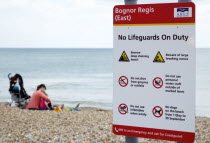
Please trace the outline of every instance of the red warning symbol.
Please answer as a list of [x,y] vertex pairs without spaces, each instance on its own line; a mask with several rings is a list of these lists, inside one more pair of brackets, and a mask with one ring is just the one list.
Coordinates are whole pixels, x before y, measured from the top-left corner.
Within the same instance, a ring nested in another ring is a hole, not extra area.
[[157,78],[154,78],[153,82],[153,86],[156,88],[161,88],[163,85],[163,80],[159,77],[155,77]]
[[120,104],[118,107],[118,109],[119,113],[124,115],[124,114],[128,113],[128,106],[125,104]]
[[128,78],[125,76],[121,76],[118,81],[120,86],[124,87],[128,85]]
[[163,114],[163,109],[159,106],[155,106],[152,111],[154,116],[158,118],[162,116]]

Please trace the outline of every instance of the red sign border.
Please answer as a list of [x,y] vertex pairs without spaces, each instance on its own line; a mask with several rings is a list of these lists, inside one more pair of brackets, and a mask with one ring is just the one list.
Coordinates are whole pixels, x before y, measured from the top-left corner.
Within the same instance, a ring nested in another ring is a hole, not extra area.
[[[182,24],[187,25],[184,23],[191,24],[189,25],[195,24],[195,4],[192,2],[187,2],[183,3],[166,3],[150,4],[146,4],[126,5],[116,5],[113,9],[113,24],[116,25],[144,24],[148,24],[167,25],[173,24],[178,25]],[[184,7],[192,7],[192,17],[174,17],[174,8],[180,8]],[[144,8],[154,8],[155,10],[156,11],[147,14],[143,12],[137,12],[139,7]],[[136,9],[136,12],[132,13],[127,13],[125,14],[117,12],[116,11],[117,7],[119,9]],[[116,20],[117,15],[118,16],[122,17],[126,16],[128,16],[133,17],[129,20]]]
[[[138,127],[132,126],[119,125],[113,124],[112,126],[112,130],[115,135],[120,135],[136,137],[146,138],[162,140],[172,141],[181,142],[189,143],[193,143],[195,139],[195,133],[193,132],[178,131],[172,130],[159,129],[153,128]],[[157,132],[165,134],[181,135],[183,137],[181,138],[174,138],[171,136],[162,136],[147,134],[148,135],[143,134],[139,134],[137,133],[141,131],[148,132]],[[126,132],[123,130],[128,130],[133,131],[135,132]],[[116,129],[118,129],[121,128],[121,130],[116,131]]]

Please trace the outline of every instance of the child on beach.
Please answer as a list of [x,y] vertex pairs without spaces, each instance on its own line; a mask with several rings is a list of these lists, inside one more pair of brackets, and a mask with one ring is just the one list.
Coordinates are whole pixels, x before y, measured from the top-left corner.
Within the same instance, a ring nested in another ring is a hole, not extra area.
[[[51,110],[52,110],[56,107],[60,107],[62,109],[64,105],[63,104],[60,106],[56,106],[55,104],[52,108],[52,104],[44,99],[41,99],[39,107],[39,109],[48,110],[46,109]],[[42,92],[46,95],[44,96],[48,96],[49,95],[45,92]]]
[[[40,102],[39,109],[50,109],[48,110],[52,109],[52,107],[51,103],[42,98]],[[45,92],[43,92],[45,96],[47,96],[49,95]]]

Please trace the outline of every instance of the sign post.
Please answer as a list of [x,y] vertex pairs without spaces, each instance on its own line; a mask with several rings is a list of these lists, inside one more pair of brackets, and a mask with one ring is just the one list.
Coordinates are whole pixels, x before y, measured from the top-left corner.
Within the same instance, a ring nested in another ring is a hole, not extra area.
[[[138,143],[138,138],[137,137],[125,136],[125,142],[128,143]],[[137,1],[139,0],[125,0],[125,5],[132,5],[137,4]]]
[[126,136],[126,143],[130,142],[134,143],[138,141],[137,137],[192,143],[195,136],[195,4],[191,3],[177,3],[155,4],[127,5],[114,6],[114,47],[113,52],[114,66],[114,79],[113,118],[113,132],[117,135],[122,135]]
[[[186,2],[191,2],[191,0],[178,0],[179,3]],[[181,142],[176,142],[179,143],[183,143]]]
[[193,0],[178,0],[179,3],[184,2],[191,2]]

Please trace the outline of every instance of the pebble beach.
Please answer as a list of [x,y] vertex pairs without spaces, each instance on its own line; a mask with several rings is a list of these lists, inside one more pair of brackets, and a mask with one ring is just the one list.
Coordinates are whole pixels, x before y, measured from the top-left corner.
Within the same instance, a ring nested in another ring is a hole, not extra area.
[[[20,109],[16,107],[11,107],[6,103],[0,103],[0,143],[121,143],[125,142],[124,136],[117,136],[112,133],[112,110],[105,110],[94,108],[86,107],[88,108],[81,108],[81,111],[64,111],[60,112],[50,111],[35,111],[24,109]],[[204,117],[196,117],[196,138],[195,143],[210,143],[210,118]],[[139,138],[139,142],[144,143],[173,143],[173,142]]]

